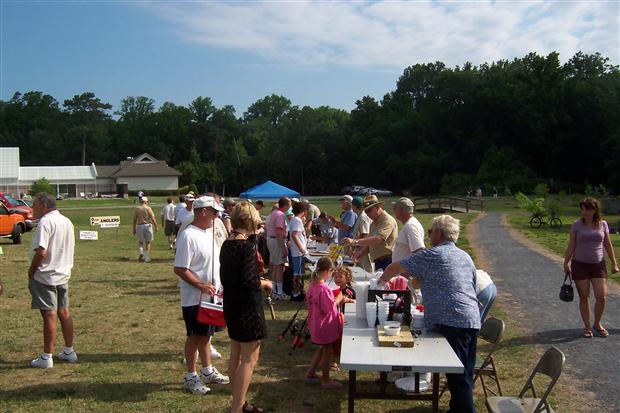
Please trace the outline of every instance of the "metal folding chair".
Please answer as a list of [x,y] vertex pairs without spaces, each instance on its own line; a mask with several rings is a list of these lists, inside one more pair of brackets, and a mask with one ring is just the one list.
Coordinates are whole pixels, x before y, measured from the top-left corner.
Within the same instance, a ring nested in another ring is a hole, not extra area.
[[[565,362],[565,357],[563,353],[555,347],[550,347],[541,358],[532,372],[520,393],[518,397],[490,397],[486,399],[486,407],[490,413],[536,413],[543,412],[552,413],[554,412],[547,402],[547,398],[560,376]],[[538,374],[546,375],[550,379],[546,389],[542,395],[542,397],[538,397],[533,381]],[[533,397],[529,398],[524,397],[528,391],[531,391]]]

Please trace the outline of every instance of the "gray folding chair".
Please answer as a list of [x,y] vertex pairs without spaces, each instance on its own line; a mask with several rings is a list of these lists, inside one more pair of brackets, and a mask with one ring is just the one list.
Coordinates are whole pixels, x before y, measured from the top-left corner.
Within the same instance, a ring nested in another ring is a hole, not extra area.
[[[490,397],[486,399],[486,407],[490,413],[536,413],[543,412],[552,413],[554,412],[547,402],[547,398],[561,374],[565,361],[565,357],[563,353],[555,347],[551,347],[545,353],[539,361],[525,384],[518,397]],[[550,380],[542,396],[538,397],[533,381],[537,374],[547,375]],[[524,396],[528,391],[532,392],[533,398],[525,398]]]
[[[482,325],[477,338],[485,341],[491,345],[489,351],[485,357],[476,357],[476,361],[474,369],[474,386],[478,379],[480,379],[486,399],[488,391],[497,397],[502,395],[500,384],[495,363],[493,358],[493,354],[497,349],[502,338],[505,327],[504,322],[500,319],[493,317],[488,317]],[[484,380],[484,376],[494,381],[497,388],[497,394]],[[447,382],[444,380],[439,396],[440,398],[447,389]]]
[[[489,397],[487,391],[495,396],[502,396],[501,388],[494,359],[493,354],[497,349],[502,338],[505,327],[504,322],[500,319],[494,317],[490,317],[485,320],[478,334],[478,338],[485,341],[491,345],[489,351],[485,357],[477,357],[474,372],[474,385],[479,378],[485,395],[485,397]],[[494,382],[497,388],[497,392],[490,388],[488,383],[485,383],[485,377]]]

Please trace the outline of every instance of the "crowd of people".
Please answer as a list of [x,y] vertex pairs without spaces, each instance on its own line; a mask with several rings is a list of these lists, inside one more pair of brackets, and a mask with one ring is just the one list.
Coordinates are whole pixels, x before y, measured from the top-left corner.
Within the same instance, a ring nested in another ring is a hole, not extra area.
[[[464,365],[464,374],[446,374],[451,395],[450,411],[475,412],[472,393],[477,334],[497,294],[497,289],[487,273],[477,270],[470,256],[456,245],[460,231],[460,221],[446,214],[434,218],[428,233],[431,247],[425,247],[424,228],[414,215],[414,203],[406,197],[392,203],[393,217],[374,194],[364,198],[345,196],[340,199],[341,214],[338,218],[327,214],[306,200],[283,198],[273,205],[269,215],[261,217],[260,212],[265,206],[263,202],[221,200],[215,193],[199,196],[189,193],[180,197],[177,206],[169,199],[160,214],[169,248],[175,250],[173,270],[179,280],[180,302],[187,335],[184,348],[186,370],[184,389],[194,394],[208,394],[210,384],[230,384],[232,395],[231,412],[259,412],[263,410],[245,399],[267,330],[263,306],[263,293],[278,299],[291,298],[284,293],[285,266],[289,266],[298,292],[305,293],[308,311],[308,325],[313,343],[319,346],[311,361],[304,379],[307,383],[318,383],[326,389],[339,387],[340,383],[330,378],[330,371],[338,368],[344,305],[355,301],[350,268],[336,266],[328,256],[320,259],[306,289],[303,284],[309,240],[343,245],[355,264],[370,272],[383,271],[378,281],[389,289],[419,288],[424,301],[426,327],[441,332]],[[34,214],[39,223],[34,233],[28,275],[33,309],[40,310],[43,320],[43,353],[31,362],[32,367],[52,368],[57,317],[60,321],[65,346],[56,358],[69,362],[78,361],[73,345],[73,323],[69,308],[68,285],[72,269],[75,243],[73,224],[57,210],[55,197],[41,192],[34,197]],[[582,218],[573,224],[564,267],[575,279],[580,298],[580,309],[585,328],[584,337],[592,337],[592,328],[603,337],[609,334],[601,323],[607,290],[604,251],[608,253],[614,274],[618,269],[606,222],[601,220],[597,201],[587,197],[580,205]],[[227,376],[221,373],[212,365],[212,359],[221,356],[211,344],[211,337],[222,327],[198,322],[203,302],[223,304],[223,314],[231,344]],[[133,232],[138,238],[138,257],[146,263],[150,261],[150,248],[158,223],[146,197],[142,196],[134,212]],[[591,285],[595,289],[594,324],[590,323],[588,298]],[[332,276],[339,289],[333,291],[326,283]],[[261,242],[268,248],[261,254]],[[269,280],[263,264],[268,264]],[[199,358],[202,368],[196,371]]]

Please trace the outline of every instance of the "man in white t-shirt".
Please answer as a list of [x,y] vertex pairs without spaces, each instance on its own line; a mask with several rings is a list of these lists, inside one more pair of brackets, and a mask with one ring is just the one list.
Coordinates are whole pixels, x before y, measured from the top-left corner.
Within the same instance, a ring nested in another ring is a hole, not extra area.
[[174,214],[175,206],[171,197],[167,198],[167,203],[164,207],[161,212],[162,226],[164,229],[164,233],[167,238],[169,246],[169,249],[173,249],[174,237],[174,226],[175,218]]
[[305,215],[307,210],[307,205],[300,202],[298,203],[293,203],[292,212],[294,215],[290,222],[290,240],[289,244],[293,277],[293,291],[292,295],[296,300],[303,292],[303,275],[305,274],[304,257],[308,254],[307,247],[307,239],[304,226]]
[[193,213],[193,205],[195,198],[193,194],[187,193],[184,198],[185,204],[185,208],[179,209],[176,214],[175,221],[175,227],[177,231],[177,236],[192,222],[194,218]]
[[[210,340],[215,330],[214,326],[198,323],[197,314],[201,299],[207,301],[214,300],[221,285],[219,277],[219,247],[215,241],[213,229],[213,224],[218,212],[223,210],[212,197],[203,196],[193,201],[194,220],[179,235],[176,246],[177,248],[174,263],[174,272],[180,279],[180,294],[183,317],[186,326],[187,336],[185,347],[185,355],[187,370],[184,387],[186,391],[196,394],[206,395],[210,390],[204,383],[229,384],[229,378],[218,372],[211,364]],[[196,354],[197,350],[200,356],[203,367],[199,376],[196,371]]]
[[[392,262],[398,262],[410,256],[417,251],[424,248],[424,230],[419,220],[413,216],[414,204],[409,198],[402,197],[393,203],[394,216],[403,226],[398,234],[394,248],[392,252]],[[388,287],[390,289],[401,290],[407,288],[407,279],[401,275],[390,280]]]
[[54,196],[48,193],[37,193],[34,198],[33,209],[34,219],[40,219],[32,239],[30,254],[31,264],[28,272],[29,280],[29,288],[32,298],[32,309],[40,309],[44,325],[44,351],[40,356],[30,362],[31,367],[44,368],[53,368],[53,354],[56,332],[56,316],[60,320],[65,346],[62,352],[57,355],[58,359],[70,362],[77,362],[77,355],[73,348],[74,331],[72,318],[69,309],[68,283],[73,265],[75,241],[73,224],[56,209],[56,200]]
[[393,203],[394,214],[395,218],[403,225],[397,237],[395,245],[392,254],[392,262],[398,262],[408,257],[418,250],[424,248],[424,230],[422,224],[413,216],[414,204],[409,198],[403,197]]

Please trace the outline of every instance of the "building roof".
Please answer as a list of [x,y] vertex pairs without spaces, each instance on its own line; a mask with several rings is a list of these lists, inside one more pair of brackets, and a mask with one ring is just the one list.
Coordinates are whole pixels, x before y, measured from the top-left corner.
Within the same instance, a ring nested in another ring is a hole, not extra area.
[[19,167],[19,177],[20,181],[34,181],[41,178],[45,178],[50,181],[59,182],[91,181],[96,179],[97,175],[94,163],[89,166],[37,166]]
[[168,166],[164,161],[160,161],[157,163],[153,163],[137,164],[133,163],[126,166],[112,175],[114,177],[148,176],[180,176],[183,174],[175,169]]
[[20,163],[19,152],[19,147],[0,147],[0,184],[17,184],[19,177],[19,167]]
[[183,174],[175,169],[167,165],[165,161],[158,160],[149,154],[148,153],[144,153],[132,160],[121,161],[117,171],[113,173],[110,176],[115,178],[122,177],[151,176],[180,176]]
[[120,165],[96,165],[96,170],[98,179],[99,178],[112,178],[113,175],[120,169]]

